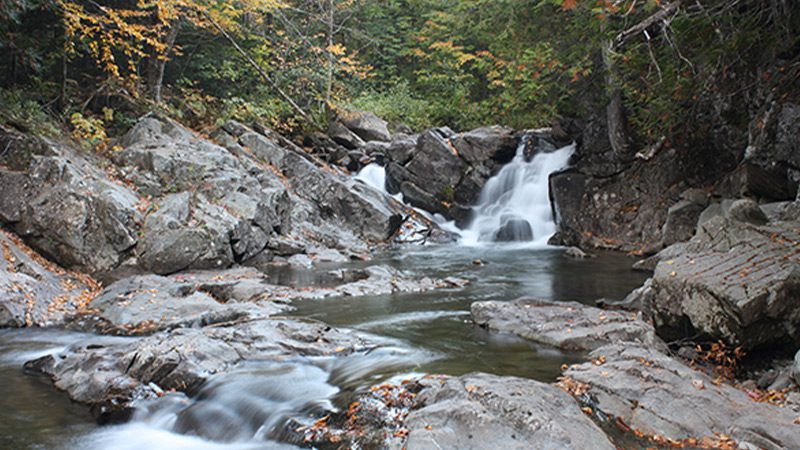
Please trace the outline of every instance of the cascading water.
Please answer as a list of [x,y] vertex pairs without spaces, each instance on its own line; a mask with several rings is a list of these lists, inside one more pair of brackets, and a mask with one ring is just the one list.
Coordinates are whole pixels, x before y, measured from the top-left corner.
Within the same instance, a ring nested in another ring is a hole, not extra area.
[[548,239],[557,231],[550,206],[548,178],[550,174],[566,167],[575,149],[574,144],[562,148],[555,151],[538,153],[528,162],[525,156],[528,139],[523,139],[513,160],[502,168],[499,173],[487,181],[481,192],[478,203],[474,208],[474,216],[470,226],[461,232],[461,243],[465,245],[475,245],[485,242],[528,242],[532,245],[546,245]]
[[[520,144],[512,161],[503,167],[498,174],[488,180],[482,190],[477,204],[473,209],[473,220],[467,229],[457,229],[453,222],[446,222],[442,217],[414,208],[423,215],[437,222],[442,228],[460,234],[460,244],[470,246],[488,242],[523,242],[532,246],[544,246],[557,229],[550,206],[548,178],[550,174],[566,167],[575,149],[574,144],[549,152],[541,152],[526,160],[526,145],[529,140],[525,136]],[[386,169],[378,164],[374,163],[366,166],[354,177],[379,191],[386,193]],[[395,198],[402,202],[402,194],[396,194]]]

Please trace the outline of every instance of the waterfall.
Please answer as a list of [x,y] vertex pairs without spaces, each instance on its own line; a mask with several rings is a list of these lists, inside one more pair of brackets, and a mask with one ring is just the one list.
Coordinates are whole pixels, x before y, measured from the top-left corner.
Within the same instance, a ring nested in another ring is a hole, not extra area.
[[[557,231],[551,208],[549,196],[549,174],[566,167],[575,149],[574,144],[549,152],[545,151],[537,153],[530,160],[526,160],[526,147],[528,140],[526,136],[521,142],[512,161],[504,166],[496,175],[488,180],[481,191],[478,202],[473,208],[473,220],[465,230],[456,228],[454,222],[446,222],[443,217],[413,208],[438,224],[444,229],[461,235],[460,244],[469,246],[492,242],[523,242],[533,246],[546,246],[548,239]],[[386,193],[386,175],[385,168],[373,162],[360,170],[355,178],[380,191]],[[393,197],[403,203],[402,193],[399,193]]]
[[487,181],[482,190],[477,204],[473,210],[474,217],[469,227],[462,231],[461,243],[465,245],[475,245],[486,242],[528,242],[534,245],[546,245],[548,239],[557,231],[552,213],[549,196],[549,175],[558,170],[565,168],[575,149],[574,144],[562,148],[552,152],[539,152],[528,162],[525,157],[527,139],[523,139],[513,160],[502,168],[499,173]]
[[386,192],[386,173],[384,167],[376,163],[372,163],[365,166],[356,174],[355,178],[376,189],[381,192]]

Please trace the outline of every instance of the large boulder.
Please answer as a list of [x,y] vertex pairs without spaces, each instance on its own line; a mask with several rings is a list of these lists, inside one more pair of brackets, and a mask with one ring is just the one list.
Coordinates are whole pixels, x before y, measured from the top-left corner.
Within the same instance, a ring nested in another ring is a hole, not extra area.
[[46,260],[19,240],[16,236],[0,230],[0,251],[2,255],[0,262],[0,327],[51,326],[64,324],[65,318],[83,308],[99,290],[99,286],[89,276],[67,271]]
[[[665,250],[670,257],[661,257],[648,288],[640,293],[657,326],[666,332],[682,330],[688,322],[697,330],[736,345],[751,347],[782,342],[800,342],[800,313],[796,300],[800,294],[800,255],[797,244],[800,240],[799,222],[777,222],[761,225],[763,213],[759,215],[751,210],[753,205],[743,202],[739,208],[728,208],[729,214],[718,214],[706,219],[700,226],[696,235],[687,243]],[[752,215],[758,219],[754,224]]]
[[492,126],[477,129],[458,135],[452,139],[453,146],[458,154],[471,165],[480,165],[490,161],[501,165],[507,163],[514,157],[519,141],[517,134],[512,128],[497,126]]
[[25,143],[26,154],[24,161],[0,170],[0,187],[3,191],[0,207],[0,222],[14,231],[35,249],[64,267],[77,270],[104,278],[122,262],[130,257],[139,240],[138,233],[142,217],[138,209],[141,204],[141,197],[122,182],[97,167],[95,163],[67,147],[29,136],[15,134],[6,138]]
[[611,344],[597,349],[590,354],[594,361],[569,367],[561,384],[595,411],[619,421],[647,437],[654,437],[673,440],[684,445],[693,446],[690,442],[699,442],[704,438],[716,441],[723,436],[729,436],[743,448],[783,449],[800,448],[800,434],[797,430],[796,415],[787,409],[766,403],[757,402],[746,392],[718,382],[704,373],[697,371],[656,349],[626,342]]
[[426,382],[427,386],[417,394],[415,407],[404,422],[409,432],[403,447],[409,450],[438,449],[448,448],[455,449],[570,449],[579,450],[616,448],[599,428],[580,409],[575,401],[558,388],[536,381],[512,377],[503,377],[480,373],[475,373],[456,378],[431,379]]
[[619,342],[636,342],[655,347],[664,347],[663,343],[656,335],[652,326],[627,312],[619,311],[608,311],[574,302],[564,302],[535,299],[519,299],[511,302],[489,301],[476,302],[471,305],[471,312],[474,323],[494,331],[514,334],[522,338],[568,351],[590,351],[607,344]]
[[388,123],[373,113],[369,112],[353,110],[343,110],[337,112],[337,121],[354,133],[361,139],[366,142],[372,141],[391,142],[391,134],[388,128]]

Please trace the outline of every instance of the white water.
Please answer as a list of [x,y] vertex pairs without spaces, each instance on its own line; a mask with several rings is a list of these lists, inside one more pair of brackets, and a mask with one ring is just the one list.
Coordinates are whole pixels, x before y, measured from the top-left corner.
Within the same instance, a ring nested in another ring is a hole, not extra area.
[[[460,235],[460,245],[473,246],[494,242],[510,240],[528,247],[544,247],[556,230],[549,197],[549,175],[566,167],[575,149],[574,144],[562,148],[555,151],[538,153],[529,161],[524,160],[527,139],[523,139],[513,160],[502,168],[499,173],[487,181],[474,208],[473,219],[470,225],[464,229],[457,228],[453,222],[446,222],[441,216],[415,209],[437,223],[444,229]],[[355,178],[376,189],[387,194],[385,168],[373,162],[362,169]],[[513,236],[498,239],[498,232],[506,225]],[[402,194],[396,194],[395,198],[402,202]],[[510,226],[508,221],[515,221]]]
[[[525,143],[528,139],[523,139],[513,160],[502,168],[499,173],[487,181],[482,190],[477,204],[474,208],[474,217],[469,227],[461,231],[461,245],[476,245],[482,243],[498,241],[498,232],[511,221],[516,221],[514,241],[526,241],[529,246],[546,246],[548,239],[556,232],[556,225],[553,217],[549,196],[549,175],[566,167],[575,149],[575,144],[564,147],[553,152],[538,153],[529,161],[525,160]],[[529,237],[525,221],[530,230]]]

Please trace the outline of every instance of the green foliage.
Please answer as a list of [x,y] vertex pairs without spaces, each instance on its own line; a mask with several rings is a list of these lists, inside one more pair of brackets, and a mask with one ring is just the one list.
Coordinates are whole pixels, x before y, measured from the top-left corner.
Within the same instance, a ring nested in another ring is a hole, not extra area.
[[419,130],[431,127],[437,123],[438,115],[433,103],[427,100],[419,98],[412,92],[407,82],[401,82],[381,92],[370,90],[362,93],[351,102],[349,106],[356,109],[370,111],[387,120],[391,123],[404,123],[413,129]]
[[21,90],[13,89],[0,89],[0,122],[20,129],[49,137],[55,136],[59,134],[59,127],[50,114],[37,102],[31,99],[29,94]]

